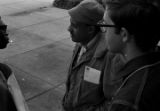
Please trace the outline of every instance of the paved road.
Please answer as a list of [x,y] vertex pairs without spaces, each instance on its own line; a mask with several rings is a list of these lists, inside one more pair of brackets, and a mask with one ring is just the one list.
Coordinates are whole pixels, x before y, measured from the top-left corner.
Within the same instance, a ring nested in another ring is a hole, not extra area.
[[5,63],[9,65],[13,70],[15,74],[29,107],[30,111],[60,111],[61,107],[60,102],[65,90],[64,81],[65,83],[67,69],[71,57],[74,44],[70,39],[69,34],[67,31],[67,28],[69,24],[69,17],[66,10],[56,8],[51,6],[53,1],[54,0],[0,0],[0,14],[5,23],[8,24],[8,29],[9,35],[13,42],[4,50],[0,50],[0,61]]

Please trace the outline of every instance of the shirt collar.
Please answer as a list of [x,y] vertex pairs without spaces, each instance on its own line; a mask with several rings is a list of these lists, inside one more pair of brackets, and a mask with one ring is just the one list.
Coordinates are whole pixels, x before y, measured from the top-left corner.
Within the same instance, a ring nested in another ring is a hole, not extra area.
[[153,52],[146,54],[135,58],[126,63],[122,69],[116,74],[118,74],[116,78],[119,78],[123,76],[126,76],[135,70],[143,66],[153,64],[159,61],[160,61],[160,57],[159,59],[160,55],[160,52]]

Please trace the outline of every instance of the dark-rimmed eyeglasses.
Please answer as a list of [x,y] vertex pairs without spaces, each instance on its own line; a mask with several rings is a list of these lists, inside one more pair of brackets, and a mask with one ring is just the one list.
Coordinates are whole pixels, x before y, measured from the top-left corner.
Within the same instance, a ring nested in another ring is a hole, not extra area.
[[119,27],[117,25],[113,25],[107,24],[103,21],[105,20],[102,20],[97,23],[98,28],[99,26],[102,32],[106,32],[107,31],[106,27]]

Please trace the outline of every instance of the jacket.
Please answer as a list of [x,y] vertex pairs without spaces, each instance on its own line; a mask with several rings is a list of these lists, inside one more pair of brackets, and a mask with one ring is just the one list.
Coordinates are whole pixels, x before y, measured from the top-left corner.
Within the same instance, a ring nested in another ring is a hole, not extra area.
[[[108,51],[106,46],[106,42],[104,37],[100,34],[99,34],[95,37],[97,37],[97,41],[92,48],[91,48],[84,54],[82,56],[78,63],[76,63],[76,60],[81,47],[82,46],[78,44],[77,43],[73,52],[73,56],[69,69],[68,76],[66,84],[66,91],[65,95],[63,99],[63,106],[65,111],[88,111],[94,108],[92,107],[94,106],[101,103],[104,99],[102,78],[104,68],[106,60],[106,55]],[[93,83],[86,80],[84,80],[85,76],[84,74],[86,70],[86,67],[88,67],[92,70],[99,72],[100,76],[98,83]]]
[[14,101],[10,92],[8,88],[7,81],[8,78],[12,72],[11,70],[7,65],[0,63],[0,111],[17,111]]
[[122,69],[117,72],[114,77],[110,78],[110,83],[112,80],[112,84],[109,85],[111,85],[118,84],[116,90],[114,90],[114,95],[112,95],[112,98],[110,103],[108,107],[108,111],[158,111],[160,110],[159,106],[160,96],[160,52],[153,52],[136,58],[128,62]]
[[[113,94],[113,93],[117,87],[117,85],[116,84],[114,88],[112,84],[111,86],[113,87],[109,87],[108,83],[110,83],[108,79],[109,78],[111,74],[109,73],[114,73],[121,69],[121,67],[123,67],[125,63],[120,55],[115,55],[110,52],[109,53],[106,45],[106,41],[104,36],[98,33],[97,37],[98,37],[97,41],[94,46],[83,55],[82,56],[79,62],[79,63],[76,64],[76,60],[80,49],[82,47],[78,44],[76,45],[74,50],[73,52],[73,56],[69,69],[66,85],[66,92],[63,99],[62,103],[64,110],[65,111],[106,111],[108,108],[108,101],[109,103]],[[89,68],[95,71],[91,71],[91,75],[98,71],[100,72],[100,77],[98,81],[98,83],[94,83],[87,80],[86,77],[85,73],[86,71],[86,67],[91,67]]]

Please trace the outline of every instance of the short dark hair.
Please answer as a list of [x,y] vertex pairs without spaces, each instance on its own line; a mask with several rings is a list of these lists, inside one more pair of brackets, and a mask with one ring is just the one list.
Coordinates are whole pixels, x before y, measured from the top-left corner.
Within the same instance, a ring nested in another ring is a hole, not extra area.
[[147,51],[155,48],[160,38],[160,31],[158,27],[160,26],[160,12],[156,6],[150,3],[146,2],[142,2],[139,0],[120,0],[120,2],[112,2],[114,1],[107,2],[107,8],[111,19],[114,23],[116,25],[119,27],[123,27],[127,29],[127,30],[130,34],[134,35],[135,42],[138,47],[139,47],[141,51]]

